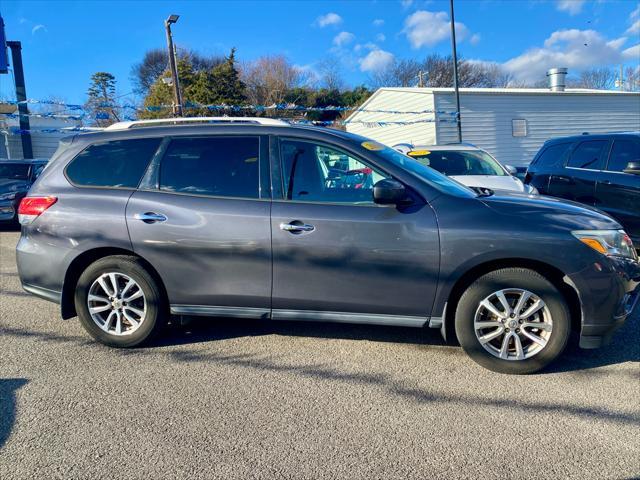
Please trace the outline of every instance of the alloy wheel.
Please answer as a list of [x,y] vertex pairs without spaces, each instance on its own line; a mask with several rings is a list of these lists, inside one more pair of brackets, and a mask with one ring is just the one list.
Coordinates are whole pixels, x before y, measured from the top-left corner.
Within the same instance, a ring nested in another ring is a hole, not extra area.
[[141,325],[146,317],[147,305],[144,293],[140,285],[128,275],[117,272],[109,272],[101,275],[91,285],[87,299],[87,304],[91,317],[98,327],[109,334],[118,336],[129,335],[136,331]]
[[524,289],[510,288],[494,292],[480,302],[474,318],[474,331],[477,339],[484,349],[494,356],[504,360],[518,361],[530,358],[541,352],[547,344],[551,336],[553,328],[553,321],[548,307],[542,299],[533,293]]

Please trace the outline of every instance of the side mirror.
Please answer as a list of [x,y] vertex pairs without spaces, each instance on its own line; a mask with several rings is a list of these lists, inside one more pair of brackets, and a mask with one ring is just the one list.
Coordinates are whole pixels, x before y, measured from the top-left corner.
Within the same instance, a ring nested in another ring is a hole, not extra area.
[[505,168],[510,175],[515,176],[517,175],[518,171],[516,167],[509,165],[505,165]]
[[373,188],[373,199],[376,204],[387,205],[397,205],[405,201],[407,196],[405,186],[401,183],[392,179],[382,179],[375,184]]
[[625,173],[637,175],[640,175],[640,161],[636,161],[632,162],[629,162],[626,167],[623,171]]

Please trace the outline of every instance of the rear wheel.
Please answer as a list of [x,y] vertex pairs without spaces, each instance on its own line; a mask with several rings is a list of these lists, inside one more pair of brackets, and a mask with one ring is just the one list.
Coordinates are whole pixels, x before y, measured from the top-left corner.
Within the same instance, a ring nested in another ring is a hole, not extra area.
[[79,278],[75,294],[75,306],[82,325],[95,340],[107,345],[117,347],[130,347],[138,345],[150,339],[158,330],[165,318],[165,303],[162,291],[153,277],[144,267],[141,261],[135,257],[125,256],[111,256],[100,259],[88,266]]
[[507,268],[488,273],[475,281],[464,293],[459,301],[455,319],[456,334],[463,349],[474,361],[491,370],[502,373],[523,374],[539,371],[560,355],[566,346],[570,331],[570,317],[567,303],[560,291],[544,277],[533,270],[516,268]]

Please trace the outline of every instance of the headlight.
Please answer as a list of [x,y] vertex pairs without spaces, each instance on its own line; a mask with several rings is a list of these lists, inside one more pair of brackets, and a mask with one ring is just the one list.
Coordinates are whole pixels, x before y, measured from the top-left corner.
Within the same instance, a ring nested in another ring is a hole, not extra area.
[[0,194],[0,200],[13,200],[16,196],[18,192],[8,192],[10,193]]
[[637,255],[630,237],[626,234],[624,230],[580,230],[576,231],[572,231],[573,236],[586,245],[604,255],[637,259]]

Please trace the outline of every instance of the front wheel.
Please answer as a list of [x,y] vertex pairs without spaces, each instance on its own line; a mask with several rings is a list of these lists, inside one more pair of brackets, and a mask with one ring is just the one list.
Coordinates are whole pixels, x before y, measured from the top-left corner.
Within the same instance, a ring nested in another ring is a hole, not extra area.
[[117,347],[132,347],[149,340],[157,331],[163,322],[165,316],[164,297],[157,283],[138,258],[127,256],[113,256],[100,259],[88,266],[79,278],[75,294],[75,306],[82,325],[95,340],[107,345]]
[[514,374],[534,373],[542,369],[559,356],[566,346],[570,331],[570,316],[568,306],[562,293],[544,277],[533,270],[517,268],[506,268],[485,274],[468,287],[460,299],[455,316],[455,328],[458,339],[463,349],[475,362],[495,372]]

